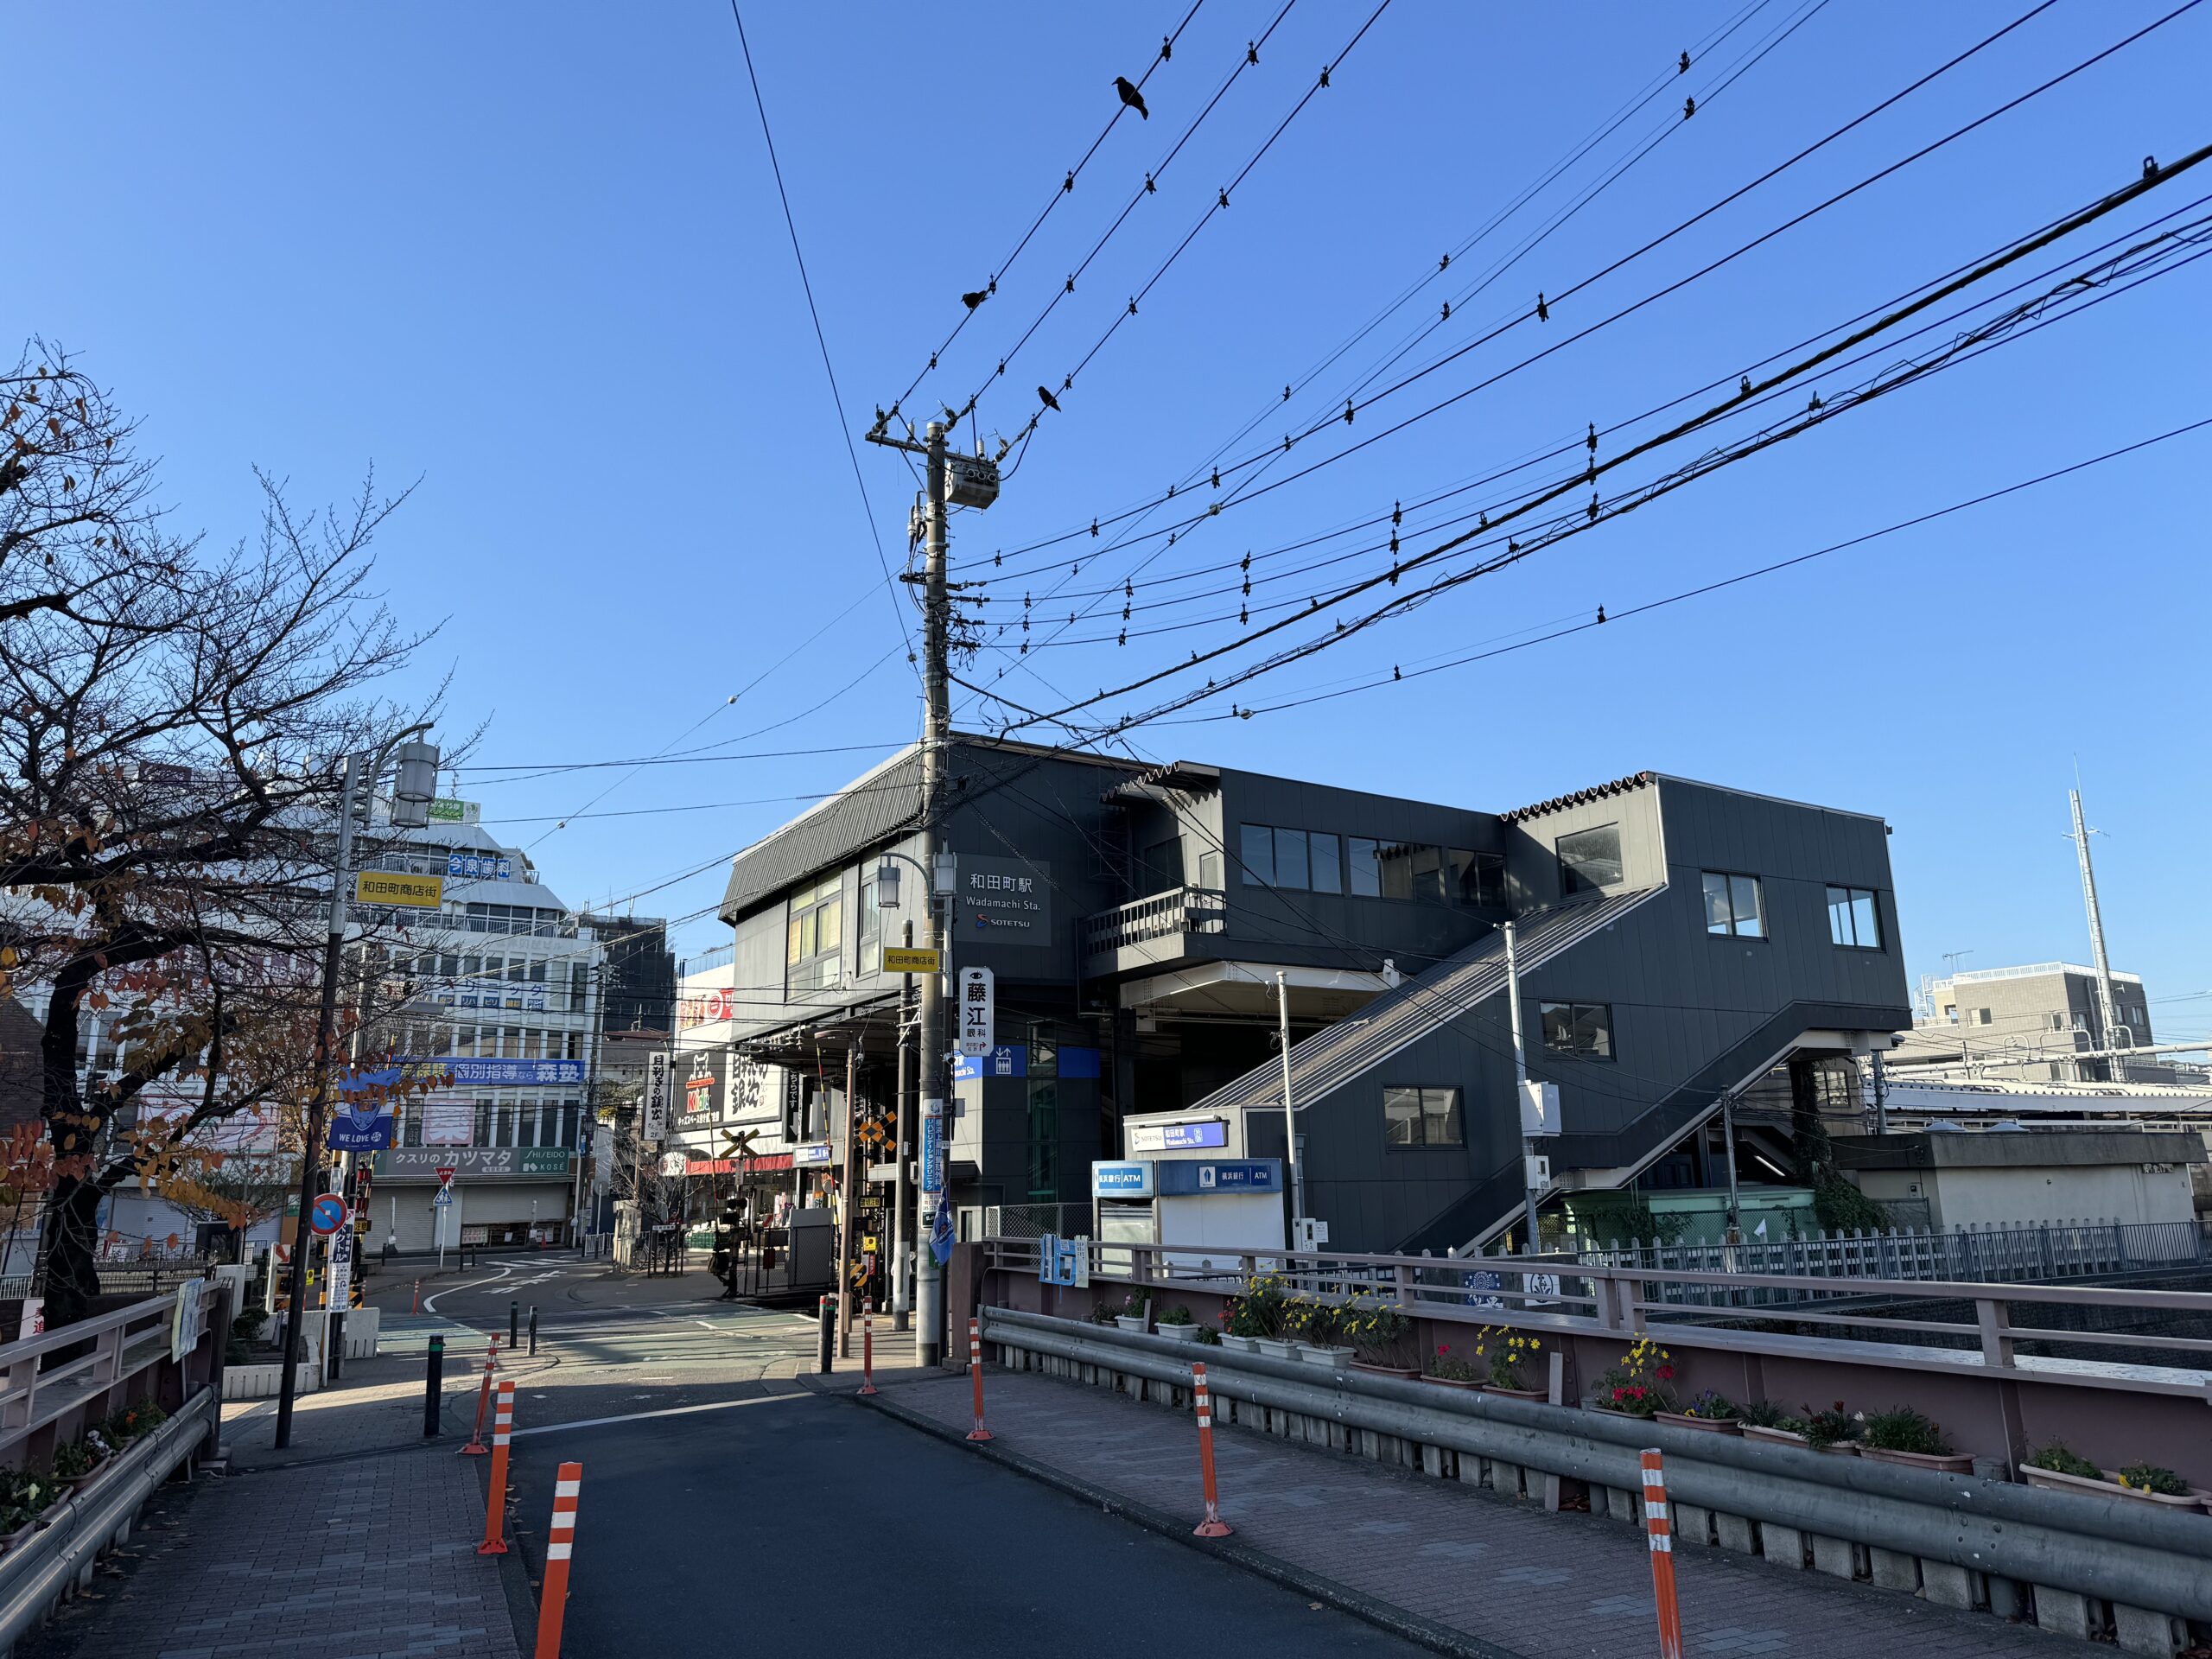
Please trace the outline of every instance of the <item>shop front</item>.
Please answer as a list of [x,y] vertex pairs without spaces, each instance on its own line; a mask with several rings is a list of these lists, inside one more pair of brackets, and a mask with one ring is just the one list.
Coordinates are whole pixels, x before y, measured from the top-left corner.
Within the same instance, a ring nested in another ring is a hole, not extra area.
[[[427,1147],[395,1149],[376,1154],[371,1211],[371,1240],[402,1253],[429,1251],[466,1244],[498,1249],[548,1248],[570,1243],[575,1156],[564,1148]],[[442,1172],[453,1172],[448,1187]],[[443,1185],[446,1202],[437,1201]]]

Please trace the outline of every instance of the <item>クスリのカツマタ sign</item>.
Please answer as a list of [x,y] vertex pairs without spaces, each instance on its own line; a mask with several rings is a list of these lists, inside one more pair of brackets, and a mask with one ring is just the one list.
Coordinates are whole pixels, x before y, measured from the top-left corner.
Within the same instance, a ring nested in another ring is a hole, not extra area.
[[356,874],[354,898],[360,905],[436,910],[442,906],[443,877],[436,875],[419,875],[365,870]]

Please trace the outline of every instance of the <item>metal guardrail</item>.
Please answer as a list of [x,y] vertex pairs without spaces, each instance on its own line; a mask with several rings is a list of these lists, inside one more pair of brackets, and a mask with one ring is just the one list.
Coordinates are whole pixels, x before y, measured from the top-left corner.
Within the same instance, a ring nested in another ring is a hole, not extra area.
[[[1670,1344],[1920,1367],[1955,1365],[1968,1353],[1986,1370],[2145,1391],[2212,1396],[2212,1339],[2104,1328],[2086,1331],[2020,1322],[2013,1314],[2024,1306],[2080,1307],[2130,1318],[2178,1313],[2212,1319],[2212,1294],[2133,1288],[1777,1274],[1583,1263],[1570,1256],[1440,1258],[1079,1243],[1090,1277],[1223,1296],[1239,1294],[1255,1275],[1268,1274],[1287,1293],[1325,1301],[1386,1302],[1409,1317],[1631,1340],[1657,1325]],[[985,1267],[1033,1279],[1040,1268],[1036,1241],[995,1237],[979,1242]],[[2145,1351],[2145,1363],[2085,1367],[2081,1361],[2020,1354],[2019,1344]],[[1793,1334],[1729,1327],[1707,1316],[1738,1308],[1772,1310],[1785,1304]],[[1930,1304],[1963,1302],[1973,1307],[1974,1322],[1918,1316],[1948,1311]],[[1823,1308],[1822,1304],[1878,1298],[1880,1306]],[[1806,1335],[1806,1326],[1834,1328],[1835,1336]]]
[[[171,1321],[177,1304],[172,1293],[0,1346],[0,1463],[20,1463],[29,1439],[73,1411],[134,1382],[145,1370],[170,1363]],[[223,1308],[222,1287],[214,1281],[200,1281],[207,1287],[202,1300],[203,1314]]]
[[1218,933],[1225,926],[1226,897],[1224,891],[1186,885],[1153,894],[1085,918],[1083,925],[1086,957],[1100,957],[1128,945],[1194,933]]

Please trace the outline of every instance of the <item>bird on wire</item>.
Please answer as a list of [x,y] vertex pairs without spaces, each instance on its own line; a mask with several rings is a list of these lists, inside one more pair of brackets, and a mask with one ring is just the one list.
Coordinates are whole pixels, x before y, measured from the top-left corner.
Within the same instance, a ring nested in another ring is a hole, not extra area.
[[1116,76],[1114,85],[1122,102],[1126,106],[1133,109],[1144,119],[1148,120],[1148,111],[1138,88],[1125,77]]
[[1046,387],[1040,385],[1036,390],[1044,406],[1058,413],[1062,409],[1053,393]]
[[981,306],[989,296],[988,292],[984,290],[964,292],[961,296],[962,302],[971,312]]

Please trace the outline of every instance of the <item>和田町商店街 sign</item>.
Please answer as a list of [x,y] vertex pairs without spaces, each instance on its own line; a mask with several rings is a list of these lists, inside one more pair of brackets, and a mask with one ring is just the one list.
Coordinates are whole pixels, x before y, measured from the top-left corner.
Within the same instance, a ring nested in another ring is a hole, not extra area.
[[443,877],[435,875],[420,875],[364,870],[356,874],[354,897],[357,903],[365,906],[436,910],[442,906]]
[[882,951],[881,969],[886,973],[915,974],[937,973],[941,969],[941,955],[938,950],[925,948],[886,946]]

